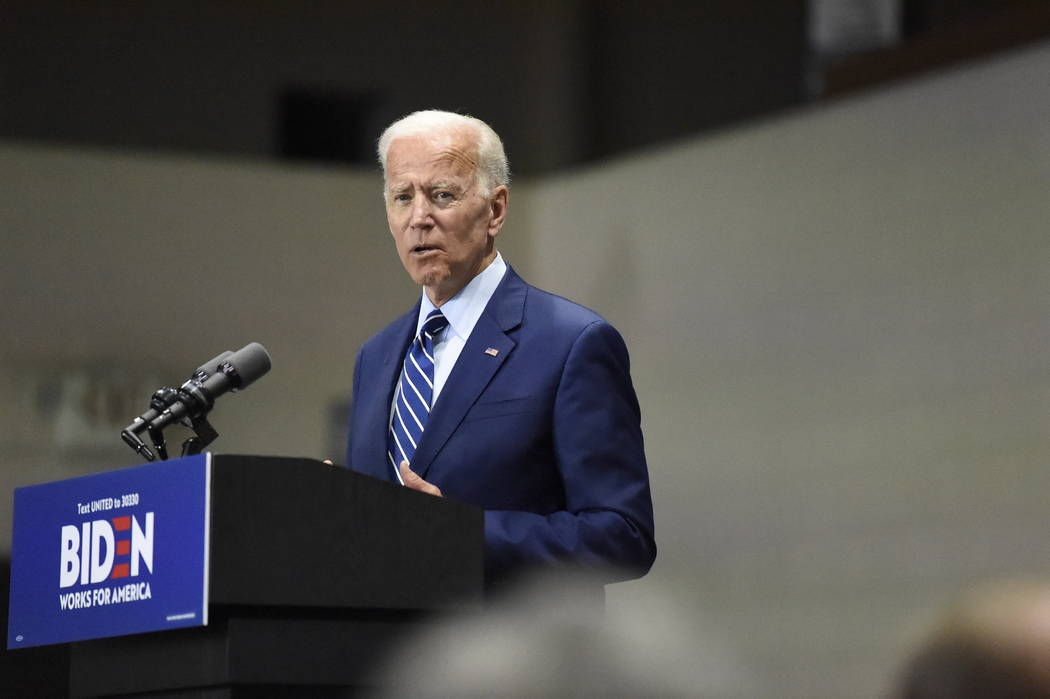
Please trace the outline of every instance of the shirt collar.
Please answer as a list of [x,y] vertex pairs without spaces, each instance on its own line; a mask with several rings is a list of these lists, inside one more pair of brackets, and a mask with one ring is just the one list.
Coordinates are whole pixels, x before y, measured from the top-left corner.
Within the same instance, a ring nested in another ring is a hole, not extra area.
[[[503,277],[508,266],[498,251],[497,256],[489,265],[454,296],[441,306],[442,313],[448,321],[450,330],[465,341],[469,336]],[[424,290],[417,322],[417,334],[428,316],[435,308]]]

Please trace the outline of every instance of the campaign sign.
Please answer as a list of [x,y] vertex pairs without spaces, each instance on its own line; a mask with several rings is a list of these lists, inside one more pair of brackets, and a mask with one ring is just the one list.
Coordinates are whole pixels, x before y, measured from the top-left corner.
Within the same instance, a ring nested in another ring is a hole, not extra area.
[[210,453],[163,462],[15,489],[8,640],[11,649],[207,624],[207,596]]

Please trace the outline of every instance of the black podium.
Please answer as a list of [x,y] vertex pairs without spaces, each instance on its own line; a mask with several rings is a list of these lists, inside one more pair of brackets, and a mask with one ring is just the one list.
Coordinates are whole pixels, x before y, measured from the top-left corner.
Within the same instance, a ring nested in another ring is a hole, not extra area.
[[475,507],[434,497],[311,460],[269,457],[219,455],[212,458],[209,594],[209,624],[203,627],[76,642],[70,648],[70,691],[72,697],[119,696],[144,697],[354,697],[374,686],[372,677],[389,649],[435,612],[465,611],[479,607],[482,595],[483,514]]

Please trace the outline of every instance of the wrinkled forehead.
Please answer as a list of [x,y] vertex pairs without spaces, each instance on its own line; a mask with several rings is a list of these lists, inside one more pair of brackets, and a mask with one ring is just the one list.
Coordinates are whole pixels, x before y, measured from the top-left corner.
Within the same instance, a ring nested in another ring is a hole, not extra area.
[[388,180],[395,179],[404,173],[435,169],[451,170],[451,174],[463,176],[473,176],[477,171],[479,159],[479,149],[476,139],[470,131],[459,130],[455,131],[424,132],[403,135],[393,140],[388,147],[386,169],[385,175]]

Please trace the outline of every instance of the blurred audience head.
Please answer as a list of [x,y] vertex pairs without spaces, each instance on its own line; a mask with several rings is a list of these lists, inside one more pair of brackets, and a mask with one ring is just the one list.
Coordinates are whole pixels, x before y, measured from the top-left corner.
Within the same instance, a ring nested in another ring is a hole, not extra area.
[[539,698],[586,697],[748,697],[740,668],[720,647],[696,634],[696,622],[662,588],[649,581],[636,587],[606,611],[595,597],[595,582],[562,574],[534,579],[518,585],[481,613],[437,623],[395,655],[380,683],[389,697]]
[[1050,583],[1011,582],[982,587],[968,594],[943,617],[904,668],[896,694],[897,699],[956,699],[1009,697],[1013,699],[1050,698]]

